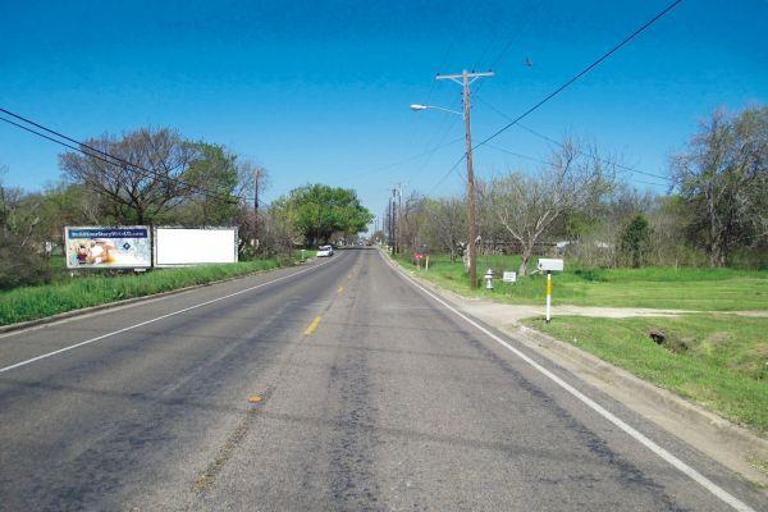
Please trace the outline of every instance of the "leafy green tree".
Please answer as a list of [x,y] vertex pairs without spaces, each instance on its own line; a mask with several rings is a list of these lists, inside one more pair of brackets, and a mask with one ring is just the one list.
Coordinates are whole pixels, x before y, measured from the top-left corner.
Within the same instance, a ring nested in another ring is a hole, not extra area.
[[638,268],[646,264],[650,252],[651,236],[651,229],[648,221],[643,214],[637,213],[626,226],[621,236],[620,245],[621,254],[626,261],[634,268]]
[[303,235],[306,243],[313,246],[329,240],[334,233],[341,233],[347,235],[353,235],[366,230],[367,226],[373,219],[372,213],[362,206],[354,190],[320,184],[309,184],[293,190],[286,196],[279,199],[272,205],[274,209],[284,211],[299,233]]
[[191,154],[187,169],[181,176],[184,182],[190,185],[188,193],[181,203],[173,220],[181,224],[193,226],[206,226],[230,225],[239,212],[239,203],[234,198],[240,191],[241,186],[237,157],[221,145],[201,142],[189,143]]

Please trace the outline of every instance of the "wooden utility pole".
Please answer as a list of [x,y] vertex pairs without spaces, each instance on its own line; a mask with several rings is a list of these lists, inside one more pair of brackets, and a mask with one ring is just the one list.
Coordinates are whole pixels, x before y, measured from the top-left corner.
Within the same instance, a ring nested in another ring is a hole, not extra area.
[[397,225],[397,217],[398,213],[396,197],[397,191],[396,189],[392,189],[392,215],[391,220],[392,240],[393,254],[397,254],[399,251],[397,238],[398,234]]
[[253,235],[255,240],[258,245],[260,245],[259,238],[259,191],[261,175],[261,169],[258,168],[254,170],[254,230]]
[[477,287],[476,252],[475,242],[477,237],[476,228],[476,196],[473,167],[471,127],[471,108],[470,85],[476,80],[483,77],[492,77],[496,74],[492,72],[468,72],[464,70],[461,74],[445,75],[437,75],[436,80],[447,79],[452,80],[463,87],[463,114],[465,126],[465,139],[467,170],[467,196],[468,218],[468,238],[467,245],[469,264],[469,273],[470,285],[473,289]]

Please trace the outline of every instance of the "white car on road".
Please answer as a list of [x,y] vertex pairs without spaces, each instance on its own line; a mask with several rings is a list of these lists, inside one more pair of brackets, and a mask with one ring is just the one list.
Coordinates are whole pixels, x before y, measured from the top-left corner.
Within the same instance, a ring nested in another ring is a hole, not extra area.
[[319,246],[317,253],[317,257],[329,257],[333,255],[334,251],[333,252],[333,247],[330,245],[322,245],[324,246]]

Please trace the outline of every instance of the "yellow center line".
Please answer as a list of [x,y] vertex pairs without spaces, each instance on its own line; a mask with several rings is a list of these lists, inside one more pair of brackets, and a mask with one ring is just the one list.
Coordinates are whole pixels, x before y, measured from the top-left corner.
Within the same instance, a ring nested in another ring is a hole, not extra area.
[[304,335],[308,336],[312,334],[316,329],[319,323],[320,323],[321,317],[317,315],[309,325],[304,332]]

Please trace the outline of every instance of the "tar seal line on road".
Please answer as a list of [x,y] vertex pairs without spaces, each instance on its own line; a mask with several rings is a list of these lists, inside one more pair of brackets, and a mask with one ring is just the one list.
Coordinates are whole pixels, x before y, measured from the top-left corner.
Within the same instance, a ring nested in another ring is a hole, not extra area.
[[389,266],[412,285],[460,318],[474,327],[511,352],[604,418],[700,485],[723,502],[735,510],[741,512],[756,512],[754,509],[726,491],[693,468],[666,450],[584,394],[519,350],[433,293],[422,286],[397,268],[380,253]]

